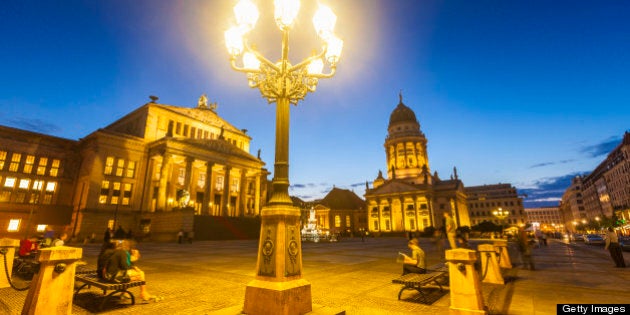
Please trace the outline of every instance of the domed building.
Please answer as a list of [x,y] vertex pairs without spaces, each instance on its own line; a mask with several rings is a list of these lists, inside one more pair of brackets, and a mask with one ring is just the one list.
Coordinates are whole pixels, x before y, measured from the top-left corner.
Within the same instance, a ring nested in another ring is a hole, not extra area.
[[443,213],[447,211],[451,213],[458,226],[470,226],[470,222],[463,183],[458,177],[456,168],[453,169],[453,174],[449,180],[441,180],[436,172],[431,174],[427,150],[427,139],[421,130],[420,125],[413,110],[405,105],[401,94],[399,103],[390,115],[388,127],[388,133],[384,145],[386,154],[387,178],[383,177],[381,170],[371,186],[366,182],[366,192],[365,197],[368,210],[369,231],[386,233],[397,232],[412,232],[423,231],[428,227],[442,228],[443,224]]

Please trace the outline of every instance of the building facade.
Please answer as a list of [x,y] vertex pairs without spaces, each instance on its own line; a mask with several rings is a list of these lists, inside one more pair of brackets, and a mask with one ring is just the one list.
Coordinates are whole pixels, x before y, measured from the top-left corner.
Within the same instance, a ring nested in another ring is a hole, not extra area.
[[[233,217],[257,216],[267,199],[267,172],[262,161],[249,153],[250,138],[244,130],[238,129],[216,114],[216,104],[208,104],[203,95],[196,108],[189,108],[157,103],[153,100],[106,127],[98,130],[77,141],[56,139],[57,148],[46,148],[50,153],[49,168],[57,165],[58,189],[53,204],[57,206],[71,207],[72,216],[64,228],[74,236],[84,236],[103,232],[106,226],[115,227],[119,225],[138,233],[151,233],[159,239],[161,234],[174,236],[179,229],[193,230],[192,215],[203,215]],[[13,131],[27,135],[16,143],[3,143],[0,153],[6,152],[6,169],[10,172],[14,169],[10,164],[20,149],[32,147],[34,134],[22,131]],[[23,149],[22,165],[37,168],[42,161],[35,152],[30,154]],[[27,209],[30,204],[21,198],[12,197],[0,205],[10,208],[17,204]],[[2,184],[8,189],[10,183],[4,175]],[[19,182],[12,193],[18,195]],[[39,216],[35,216],[35,221],[39,224]]]
[[560,211],[559,207],[540,207],[538,208],[526,208],[525,211],[527,217],[527,221],[532,225],[534,229],[543,231],[548,232],[562,232],[566,231],[565,226],[562,215]]
[[[622,140],[592,172],[586,176],[576,177],[572,186],[567,189],[561,203],[565,217],[565,225],[569,226],[572,222],[582,220],[590,221],[613,217],[617,220],[616,224],[621,227],[623,234],[630,234],[630,132],[625,132]],[[583,209],[578,208],[577,214],[574,210],[573,201],[579,201],[578,194],[583,200]],[[574,214],[569,218],[568,213]]]
[[443,226],[443,213],[447,211],[451,213],[458,226],[470,226],[465,190],[462,181],[458,178],[456,169],[449,180],[441,180],[436,172],[431,174],[427,149],[427,140],[413,111],[403,103],[401,94],[399,103],[390,116],[388,127],[388,133],[384,144],[386,156],[387,179],[380,170],[371,187],[367,182],[365,196],[368,214],[368,228],[370,232],[382,233],[422,231],[429,227],[439,228]]
[[[521,198],[517,193],[517,189],[510,184],[491,184],[493,185],[471,186],[465,188],[470,216],[472,225],[477,225],[485,221],[499,225],[520,226],[524,226],[527,222],[527,218]],[[502,219],[492,214],[500,208],[509,212],[507,216]]]

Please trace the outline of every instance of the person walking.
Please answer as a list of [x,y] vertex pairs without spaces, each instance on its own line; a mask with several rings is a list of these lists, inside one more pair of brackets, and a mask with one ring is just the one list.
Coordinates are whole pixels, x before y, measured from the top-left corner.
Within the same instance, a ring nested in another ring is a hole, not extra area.
[[520,227],[518,232],[517,239],[518,248],[521,255],[521,259],[523,264],[523,268],[526,268],[530,270],[535,270],[534,263],[532,256],[532,249],[530,244],[528,235],[524,228]]
[[609,251],[612,258],[617,268],[626,268],[625,262],[620,244],[619,245],[619,240],[617,235],[612,227],[608,227],[608,230],[606,234],[606,238],[605,245],[604,249]]
[[445,211],[444,214],[445,221],[444,224],[445,228],[445,232],[447,236],[448,242],[449,240],[450,249],[455,249],[457,248],[456,241],[456,231],[457,227],[455,222],[448,211]]

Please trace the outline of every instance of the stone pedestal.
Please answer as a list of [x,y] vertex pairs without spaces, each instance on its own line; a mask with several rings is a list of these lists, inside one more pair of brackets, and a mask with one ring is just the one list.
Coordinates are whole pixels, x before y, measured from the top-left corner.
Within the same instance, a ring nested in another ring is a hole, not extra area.
[[312,305],[311,286],[309,282],[302,278],[302,259],[300,225],[300,209],[292,206],[283,204],[264,207],[261,214],[261,232],[256,270],[256,279],[247,284],[243,313],[255,315],[267,314],[272,315],[287,314],[285,315],[304,314],[312,311]]
[[4,269],[5,262],[6,260],[6,265],[10,278],[12,274],[13,262],[15,254],[15,248],[20,246],[20,242],[16,239],[2,238],[0,241],[0,250],[6,251],[4,255],[0,255],[0,288],[10,287],[9,279],[7,279],[6,273]]
[[477,258],[476,251],[459,248],[461,249],[447,250],[445,254],[449,269],[450,305],[449,314],[487,314],[484,305],[479,276],[475,269],[474,264]]
[[477,247],[480,254],[481,264],[481,270],[482,282],[487,283],[504,284],[504,280],[501,274],[501,272],[497,258],[494,245],[490,244],[481,244]]
[[39,254],[40,270],[34,276],[22,310],[22,315],[59,314],[71,314],[72,308],[72,301],[74,290],[74,280],[76,263],[82,256],[82,249],[78,248],[62,246],[41,249]]
[[495,249],[499,256],[499,265],[501,268],[505,268],[510,269],[514,266],[512,266],[507,246],[508,246],[507,240],[495,240],[493,243]]

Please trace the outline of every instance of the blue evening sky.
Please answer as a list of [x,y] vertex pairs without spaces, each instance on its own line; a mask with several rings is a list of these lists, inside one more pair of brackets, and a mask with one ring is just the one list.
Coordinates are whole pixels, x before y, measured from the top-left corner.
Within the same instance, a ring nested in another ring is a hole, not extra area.
[[[307,200],[323,197],[332,187],[348,188],[363,196],[366,181],[372,182],[379,170],[386,171],[384,144],[390,114],[397,104],[401,89],[404,103],[414,110],[428,141],[429,167],[443,178],[449,178],[455,166],[465,186],[510,183],[527,195],[526,206],[556,205],[573,176],[592,171],[621,140],[624,132],[630,129],[630,1],[468,1],[344,0],[326,2],[338,16],[336,32],[345,42],[337,75],[324,81],[291,111],[290,157],[291,194]],[[76,140],[107,125],[149,101],[148,95],[158,95],[160,103],[193,107],[202,93],[218,105],[218,114],[239,128],[249,129],[252,155],[260,148],[268,169],[273,172],[274,154],[275,105],[268,105],[257,90],[248,88],[245,75],[230,69],[222,33],[234,23],[232,8],[236,1],[200,0],[68,0],[60,1],[6,0],[0,6],[0,124]],[[315,1],[303,1],[302,9],[291,38],[291,61],[296,64],[321,45],[310,24]],[[279,58],[280,36],[272,21],[272,0],[256,1],[262,15],[250,39],[271,61]]]

